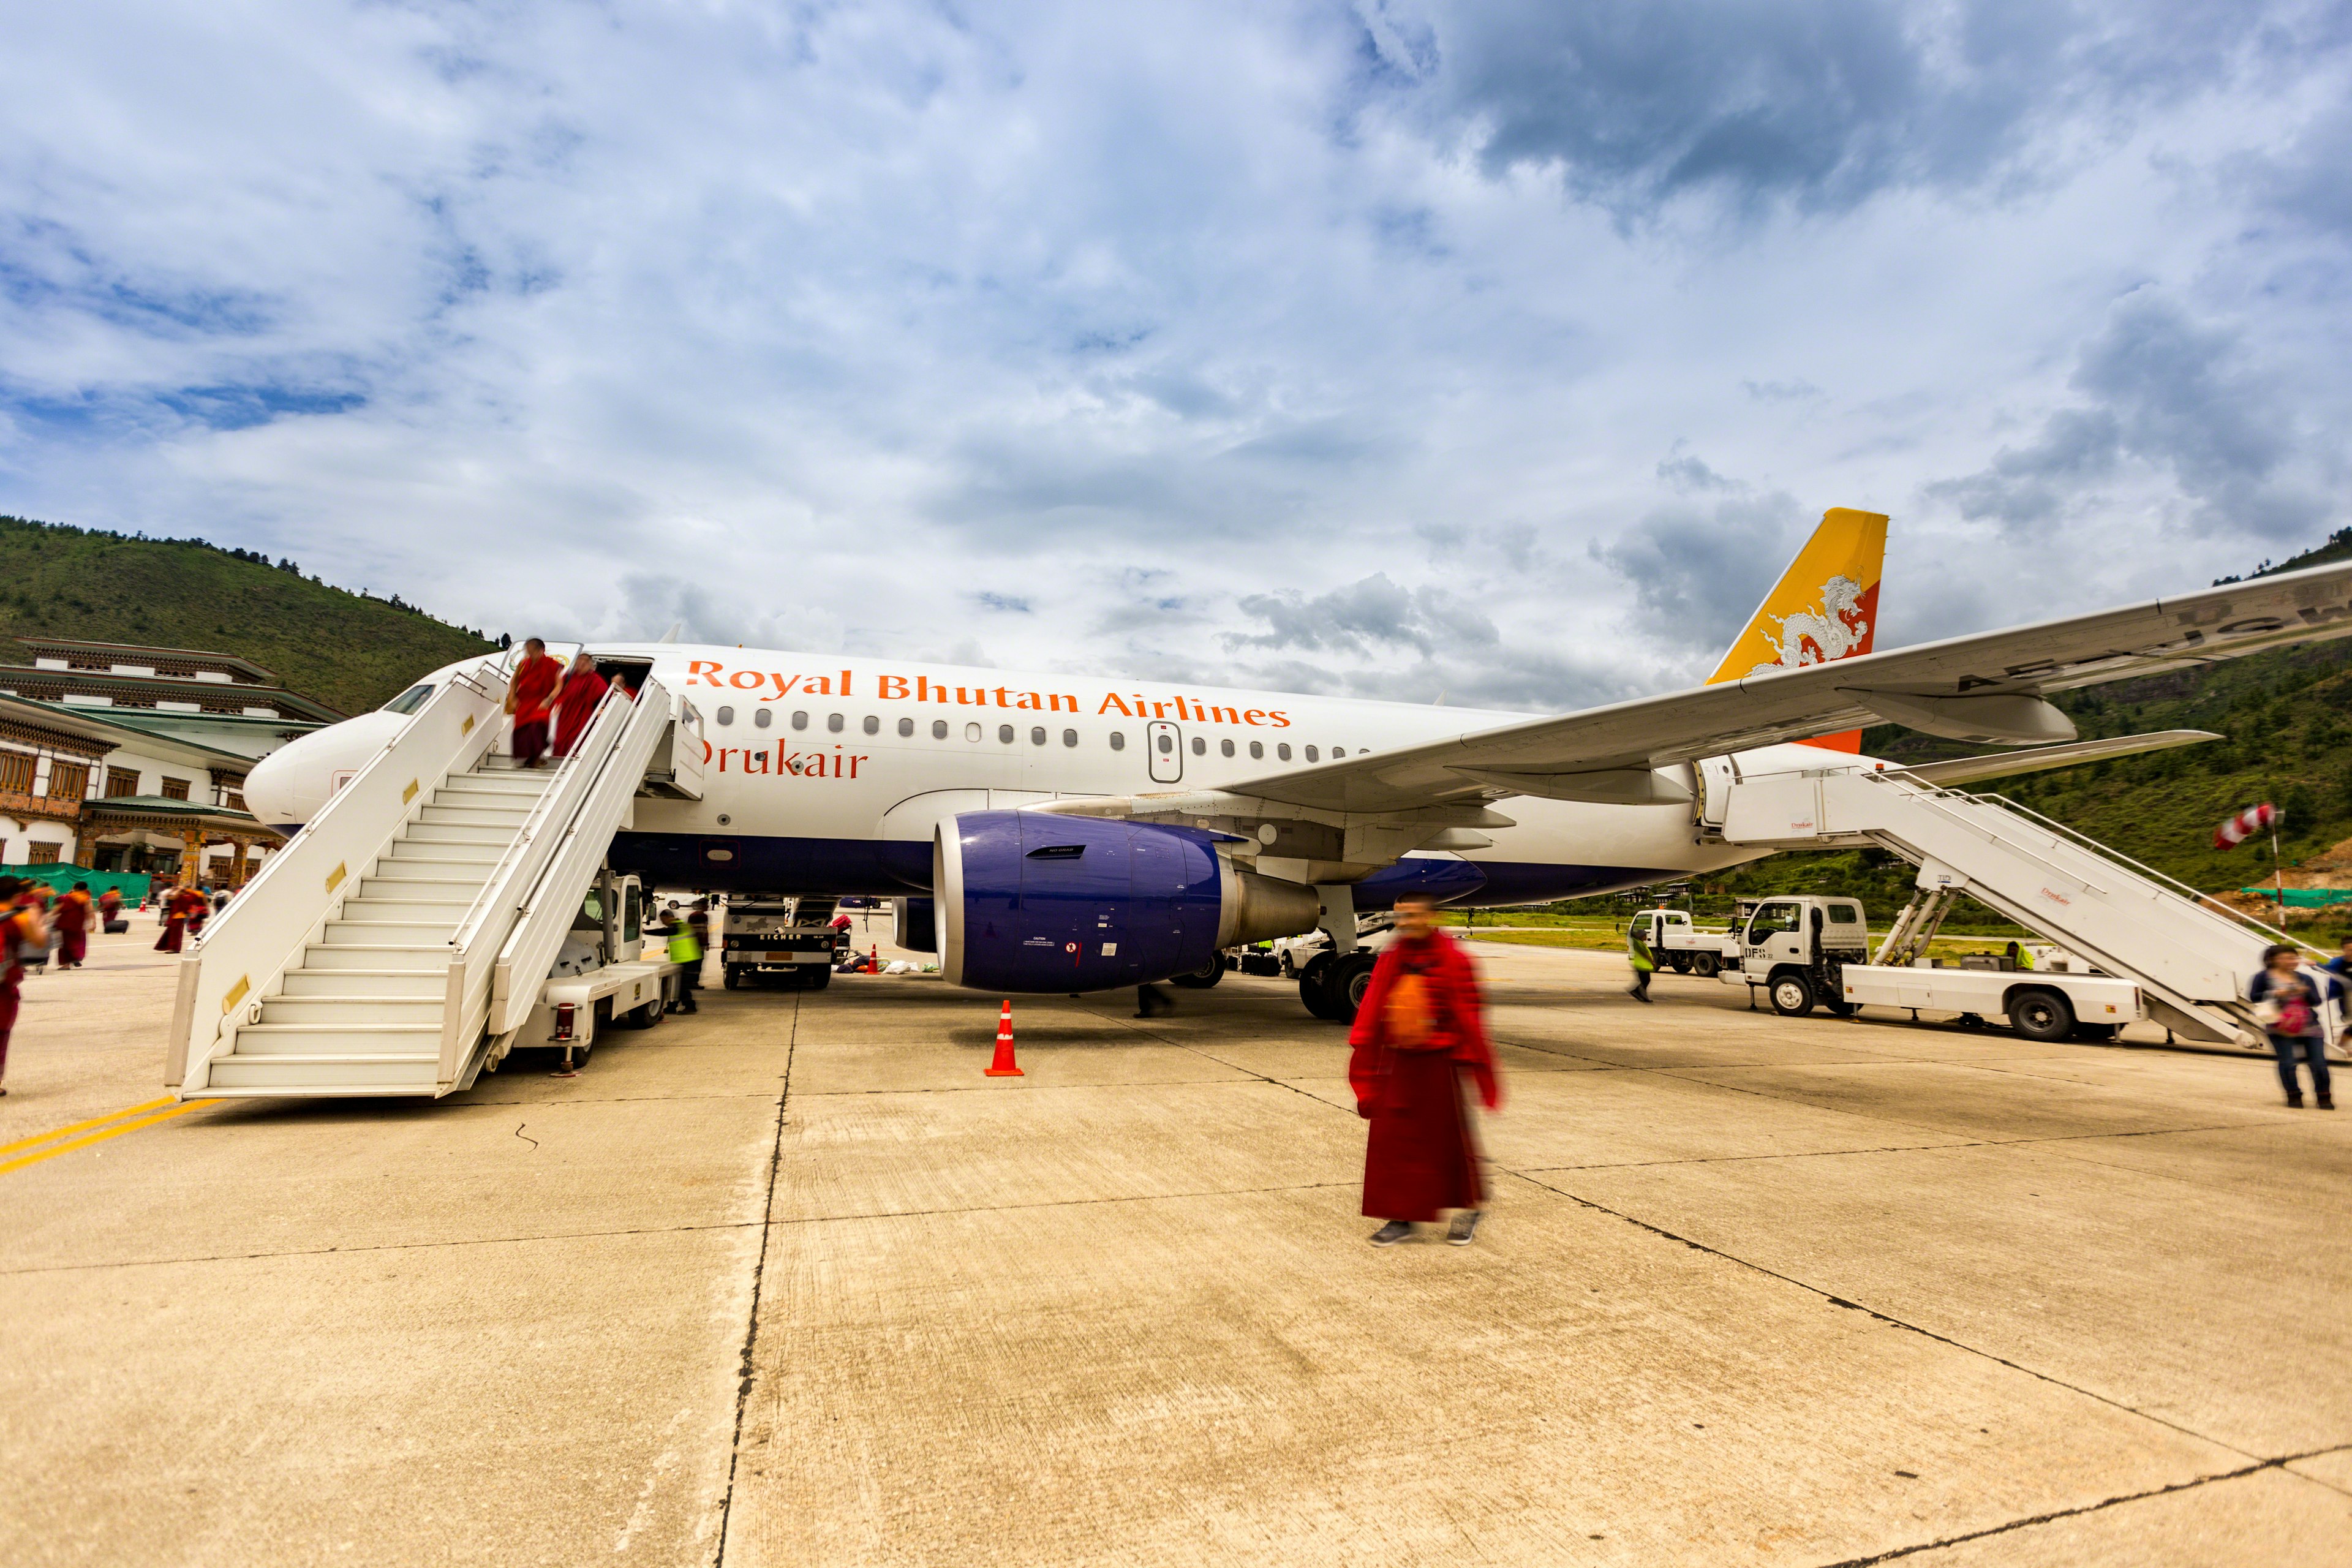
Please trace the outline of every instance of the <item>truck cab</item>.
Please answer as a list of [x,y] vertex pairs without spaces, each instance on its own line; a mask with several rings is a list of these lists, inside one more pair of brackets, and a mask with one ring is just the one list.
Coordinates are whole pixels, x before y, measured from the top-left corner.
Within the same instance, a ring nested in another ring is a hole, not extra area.
[[1750,911],[1739,933],[1740,956],[1737,977],[1749,986],[1764,986],[1776,1013],[1801,1016],[1820,1005],[1843,1016],[1856,1009],[1845,1002],[1838,971],[1845,964],[1868,963],[1868,932],[1862,906],[1856,899],[1808,896],[1772,897],[1762,900]]

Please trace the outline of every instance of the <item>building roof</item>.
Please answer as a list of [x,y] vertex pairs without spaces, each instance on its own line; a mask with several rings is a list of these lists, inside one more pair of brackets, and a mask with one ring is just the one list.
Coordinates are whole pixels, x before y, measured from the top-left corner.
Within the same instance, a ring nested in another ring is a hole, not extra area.
[[[242,772],[257,761],[251,753],[230,751],[169,733],[166,729],[121,722],[121,710],[70,705],[16,697],[0,691],[0,720],[81,739],[106,750],[122,747],[147,748],[159,744],[196,755],[197,765],[205,765],[215,757]],[[159,717],[139,710],[139,717],[152,719]],[[262,723],[283,724],[285,721],[256,721]],[[217,717],[207,716],[206,722],[218,722]]]
[[281,687],[229,682],[203,682],[183,678],[130,676],[87,670],[60,670],[24,665],[0,665],[0,691],[51,702],[69,693],[108,696],[121,705],[148,709],[159,701],[194,701],[200,706],[217,702],[220,716],[239,716],[246,706],[268,706],[283,716],[331,724],[348,716],[339,710]]
[[106,658],[110,662],[130,662],[155,666],[161,674],[164,665],[179,665],[245,675],[254,683],[275,686],[278,679],[273,671],[239,657],[215,651],[128,644],[17,634],[14,638],[38,657]]
[[104,818],[165,818],[197,826],[243,833],[251,830],[272,838],[284,837],[248,813],[224,806],[163,796],[140,795],[92,798],[82,802],[82,817],[88,830],[105,832]]

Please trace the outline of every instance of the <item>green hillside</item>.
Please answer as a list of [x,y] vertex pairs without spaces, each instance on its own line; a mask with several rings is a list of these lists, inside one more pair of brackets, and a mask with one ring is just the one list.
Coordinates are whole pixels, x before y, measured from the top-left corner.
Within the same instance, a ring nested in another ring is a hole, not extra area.
[[[2271,854],[2267,840],[2224,852],[2212,847],[2214,826],[2246,806],[2269,800],[2284,809],[2280,853],[2289,868],[2352,837],[2352,639],[2273,651],[2207,667],[2054,697],[2086,739],[2178,728],[2216,731],[2226,739],[2142,756],[1968,786],[2011,798],[2199,889],[2217,891],[2261,882],[2270,876]],[[1874,910],[1890,911],[1909,896],[1911,868],[1877,851],[1778,857],[1737,873],[1724,884],[1730,893],[1832,889],[1860,894]],[[1929,738],[1892,725],[1865,731],[1864,751],[1893,760],[1919,762],[1988,750]],[[2352,528],[2310,552],[2256,570],[2252,576],[2352,559]]]
[[[446,624],[400,602],[350,593],[302,575],[290,561],[273,565],[257,553],[228,551],[199,541],[149,540],[0,516],[0,635],[42,635],[205,649],[236,654],[274,670],[288,687],[352,714],[377,708],[424,672],[494,646],[478,633]],[[0,647],[0,661],[21,660],[22,650]]]

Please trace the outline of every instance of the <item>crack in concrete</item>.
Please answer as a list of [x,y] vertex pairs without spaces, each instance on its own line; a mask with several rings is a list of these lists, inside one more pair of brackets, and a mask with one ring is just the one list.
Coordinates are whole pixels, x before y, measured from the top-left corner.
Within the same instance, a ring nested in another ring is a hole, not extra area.
[[[2283,1467],[2296,1461],[2344,1451],[2351,1444],[2338,1446],[2259,1460],[2235,1469],[2210,1474],[2137,1492],[2114,1496],[2096,1502],[2054,1510],[1932,1541],[1897,1548],[1872,1555],[1840,1560],[1822,1568],[1865,1568],[1913,1555],[2100,1511],[2119,1505],[2199,1489],[2213,1483],[2239,1479]],[[2288,1470],[2305,1481],[2313,1479]]]
[[740,1355],[738,1388],[730,1441],[727,1480],[719,1506],[712,1568],[723,1568],[728,1547],[731,1508],[740,1468],[744,1420],[755,1378],[754,1361],[760,1321],[765,1262],[773,1225],[774,1194],[781,1169],[782,1137],[802,1009],[799,995],[794,996],[792,1024],[788,1033],[786,1063],[777,1099],[775,1128],[762,1206],[746,1327]]

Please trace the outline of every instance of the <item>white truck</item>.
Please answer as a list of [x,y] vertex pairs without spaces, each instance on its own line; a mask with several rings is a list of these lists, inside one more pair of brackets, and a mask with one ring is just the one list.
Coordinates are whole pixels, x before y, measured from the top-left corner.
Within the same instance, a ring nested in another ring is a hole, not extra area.
[[829,898],[818,900],[780,896],[740,895],[729,898],[725,908],[721,953],[723,984],[728,989],[737,989],[747,981],[774,977],[795,988],[824,989],[847,938],[829,924],[836,901]]
[[2147,1016],[2139,988],[2135,982],[2064,966],[2049,957],[2036,969],[2004,968],[2000,958],[1944,968],[1923,958],[1914,966],[1872,965],[1864,911],[1854,899],[1790,896],[1765,899],[1751,911],[1740,931],[1739,963],[1722,976],[1727,983],[1763,988],[1776,1013],[1801,1017],[1818,1005],[1840,1016],[1851,1016],[1865,1005],[1958,1013],[1966,1020],[2003,1015],[2015,1033],[2041,1042],[2074,1037],[2112,1039],[2123,1026]]
[[1714,978],[1725,968],[1738,968],[1742,948],[1738,930],[1699,927],[1687,910],[1659,907],[1638,911],[1630,922],[1629,934],[1641,936],[1661,966],[1704,978]]
[[667,938],[644,932],[646,901],[637,877],[604,874],[587,893],[533,1011],[512,1042],[514,1046],[563,1047],[567,1063],[592,1051],[599,1026],[610,1023],[643,1030],[658,1025],[680,993],[683,966],[667,959]]

